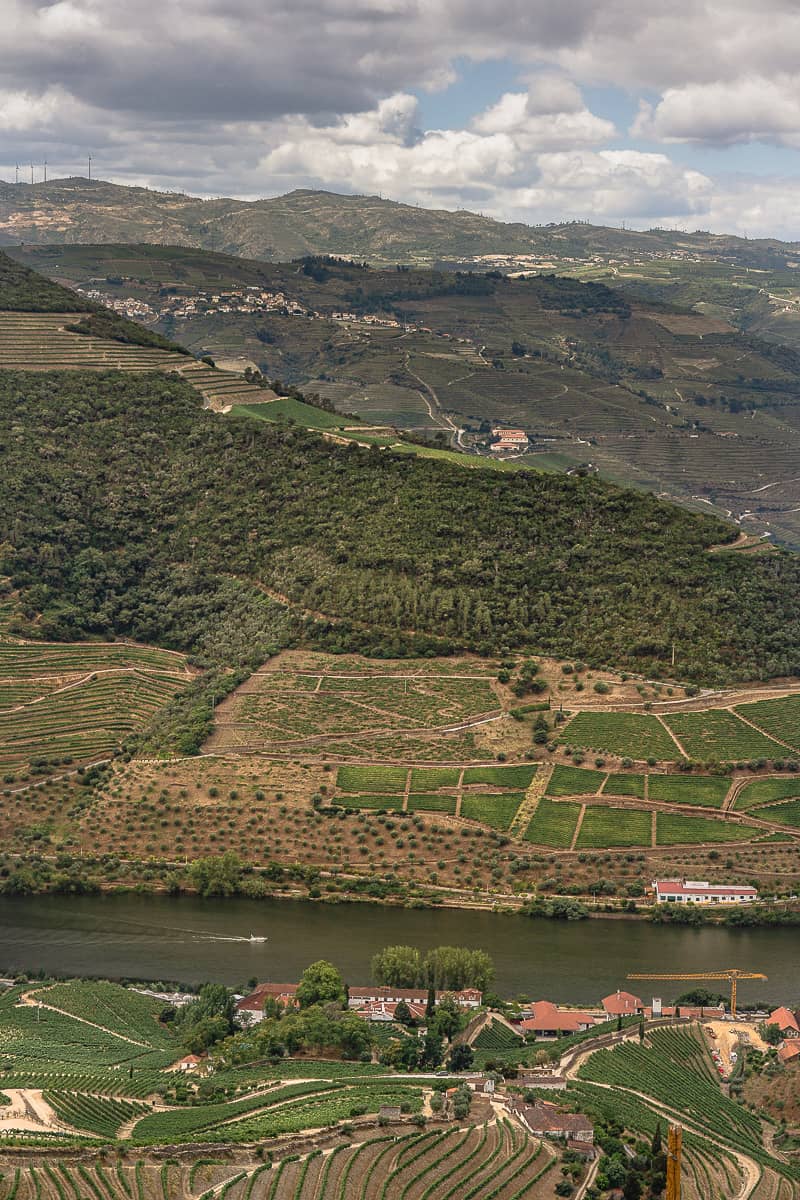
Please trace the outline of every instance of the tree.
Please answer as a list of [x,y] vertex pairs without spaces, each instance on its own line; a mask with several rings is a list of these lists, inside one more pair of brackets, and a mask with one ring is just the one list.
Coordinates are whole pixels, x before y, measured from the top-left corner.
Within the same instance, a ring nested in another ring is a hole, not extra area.
[[651,1154],[654,1158],[662,1152],[662,1133],[660,1120],[657,1121],[651,1144]]
[[419,950],[414,947],[405,945],[396,945],[386,947],[372,957],[371,970],[374,981],[380,985],[410,988],[417,985],[423,977],[421,956]]
[[302,1009],[319,1003],[335,1002],[343,1006],[345,999],[345,988],[341,973],[327,960],[319,960],[306,968],[297,987],[296,998]]
[[241,880],[242,864],[237,854],[230,850],[219,856],[210,856],[196,860],[192,865],[189,872],[190,882],[204,898],[215,897],[228,897],[236,894]]
[[410,1009],[404,1000],[401,999],[396,1005],[395,1014],[395,1021],[410,1028],[416,1026],[416,1021]]
[[632,1172],[627,1177],[623,1189],[623,1194],[624,1200],[640,1200],[642,1192],[642,1184],[639,1176]]
[[442,1061],[444,1049],[441,1037],[430,1029],[425,1036],[419,1056],[419,1065],[421,1069],[429,1068],[434,1069],[438,1067]]
[[429,982],[439,989],[459,991],[467,987],[473,987],[485,992],[494,977],[494,967],[490,956],[483,951],[458,947],[442,946],[429,951],[424,961],[424,966]]
[[435,989],[432,985],[428,987],[425,1015],[427,1020],[430,1021],[434,1014],[436,1005],[436,996]]
[[455,1000],[451,995],[444,995],[436,1008],[430,1027],[443,1038],[449,1041],[461,1030],[461,1013]]
[[472,1067],[474,1060],[474,1053],[471,1047],[463,1043],[451,1047],[447,1062],[448,1067],[451,1071],[456,1072],[468,1070]]
[[759,1032],[766,1043],[772,1046],[776,1046],[783,1040],[780,1028],[776,1023],[769,1024],[763,1023],[759,1025]]

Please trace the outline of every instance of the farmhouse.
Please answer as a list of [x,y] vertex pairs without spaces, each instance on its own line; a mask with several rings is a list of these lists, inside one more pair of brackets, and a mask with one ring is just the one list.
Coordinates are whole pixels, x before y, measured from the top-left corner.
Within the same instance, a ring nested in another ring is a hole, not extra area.
[[531,1006],[531,1015],[522,1021],[520,1028],[524,1033],[532,1033],[539,1037],[554,1037],[584,1031],[593,1027],[594,1021],[589,1013],[560,1009],[553,1003],[546,1001],[538,1001]]
[[497,427],[492,430],[493,441],[491,447],[492,452],[514,451],[518,452],[527,448],[529,440],[524,430]]
[[778,1057],[784,1065],[800,1062],[800,1044],[797,1040],[790,1042],[784,1042],[777,1051]]
[[751,886],[730,884],[726,885],[713,885],[706,881],[675,880],[653,881],[656,903],[741,904],[755,902],[758,898],[758,890]]
[[642,1000],[638,997],[626,991],[618,991],[602,999],[603,1010],[611,1017],[636,1015],[642,1011],[643,1007]]
[[264,1019],[264,1008],[267,1000],[271,999],[285,1008],[299,1007],[296,998],[297,984],[280,984],[264,983],[258,985],[254,991],[237,1002],[235,1011],[251,1023],[255,1023]]
[[777,1025],[783,1038],[787,1040],[800,1038],[800,1026],[795,1016],[790,1010],[785,1007],[779,1007],[771,1013],[766,1022],[767,1025]]
[[516,1100],[511,1100],[507,1102],[507,1109],[535,1136],[575,1141],[586,1144],[593,1144],[594,1138],[593,1124],[585,1114],[561,1112],[556,1106],[544,1101],[529,1106]]

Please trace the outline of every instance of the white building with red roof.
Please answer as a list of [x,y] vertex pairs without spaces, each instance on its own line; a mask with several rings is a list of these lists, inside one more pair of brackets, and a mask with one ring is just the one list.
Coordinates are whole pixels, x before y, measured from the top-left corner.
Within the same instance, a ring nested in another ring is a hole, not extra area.
[[794,1014],[788,1008],[781,1006],[771,1013],[766,1022],[767,1025],[777,1025],[784,1039],[795,1039],[800,1038],[800,1026]]
[[657,903],[697,904],[741,904],[752,903],[758,899],[757,888],[747,885],[732,884],[720,885],[711,884],[707,881],[675,880],[652,881]]
[[590,1013],[566,1009],[559,1009],[557,1005],[547,1001],[538,1001],[531,1005],[531,1015],[521,1022],[520,1029],[526,1033],[532,1033],[539,1037],[551,1036],[555,1037],[584,1031],[592,1028],[595,1022]]
[[628,992],[618,989],[616,993],[611,994],[602,1000],[603,1009],[610,1017],[625,1016],[634,1016],[639,1014],[643,1008],[642,999]]

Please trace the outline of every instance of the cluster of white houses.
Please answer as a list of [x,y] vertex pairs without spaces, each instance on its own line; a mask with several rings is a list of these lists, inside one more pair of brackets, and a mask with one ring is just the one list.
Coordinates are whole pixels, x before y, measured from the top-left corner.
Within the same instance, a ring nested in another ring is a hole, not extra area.
[[[390,1022],[395,1020],[398,1005],[404,1002],[414,1019],[421,1020],[425,1017],[428,1000],[428,988],[402,988],[373,985],[366,987],[352,987],[348,989],[348,1007],[371,1021]],[[297,1007],[297,984],[281,984],[263,983],[237,1003],[237,1011],[253,1023],[264,1019],[266,1002],[271,999],[285,1008]],[[437,1005],[446,996],[452,998],[459,1007],[466,1010],[477,1009],[481,1006],[483,997],[479,989],[464,989],[456,991],[437,990],[434,994]]]

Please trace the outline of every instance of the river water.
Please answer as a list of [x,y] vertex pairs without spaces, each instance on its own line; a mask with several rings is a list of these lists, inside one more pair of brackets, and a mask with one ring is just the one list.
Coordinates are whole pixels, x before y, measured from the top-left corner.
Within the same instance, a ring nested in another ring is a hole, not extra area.
[[[209,979],[240,988],[250,979],[294,982],[307,964],[324,956],[336,963],[350,985],[370,983],[370,957],[387,944],[410,943],[424,950],[436,945],[453,944],[486,949],[495,961],[497,990],[506,995],[587,1004],[626,984],[627,972],[698,972],[736,967],[766,973],[768,981],[740,985],[741,999],[794,1004],[800,999],[800,931],[787,929],[732,930],[710,927],[696,929],[654,926],[645,922],[601,919],[570,923],[463,910],[407,910],[357,904],[329,905],[298,901],[209,900],[127,895],[77,898],[49,897],[0,898],[0,969],[175,981],[196,984]],[[635,983],[627,986],[639,995],[673,997],[691,985],[679,983]],[[268,937],[265,943],[249,943],[249,934]]]

